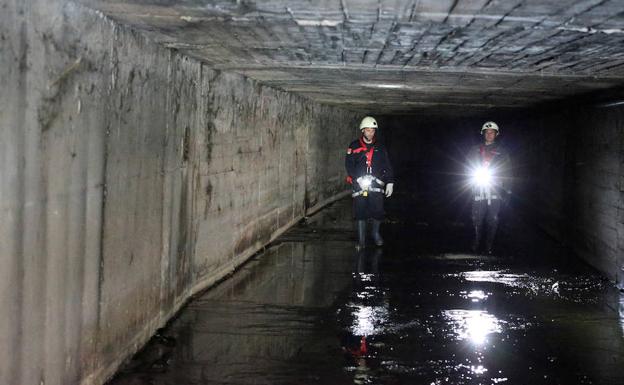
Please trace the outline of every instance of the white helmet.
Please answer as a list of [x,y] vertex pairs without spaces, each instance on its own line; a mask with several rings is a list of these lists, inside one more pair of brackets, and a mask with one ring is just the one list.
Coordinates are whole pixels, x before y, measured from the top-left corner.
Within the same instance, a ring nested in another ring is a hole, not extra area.
[[359,127],[361,131],[362,130],[365,128],[373,128],[377,129],[378,127],[377,121],[372,117],[368,116],[367,116],[362,119],[362,120]]
[[492,129],[496,131],[497,133],[501,133],[500,132],[498,125],[495,122],[491,121],[487,121],[489,122],[484,123],[481,130],[481,134],[483,134],[483,130],[484,131],[488,129]]

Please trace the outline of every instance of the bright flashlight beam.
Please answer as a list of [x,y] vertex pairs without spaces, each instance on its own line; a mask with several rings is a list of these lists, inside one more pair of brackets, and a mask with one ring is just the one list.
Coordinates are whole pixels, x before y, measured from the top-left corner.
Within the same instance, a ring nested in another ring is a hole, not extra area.
[[473,171],[473,183],[477,185],[482,187],[486,187],[490,185],[491,183],[492,178],[491,171],[487,168],[483,167],[480,167]]

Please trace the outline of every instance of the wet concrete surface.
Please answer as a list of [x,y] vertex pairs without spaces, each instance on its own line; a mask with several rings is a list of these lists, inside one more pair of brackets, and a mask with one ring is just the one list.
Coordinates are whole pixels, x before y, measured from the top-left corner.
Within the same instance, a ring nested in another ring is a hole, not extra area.
[[389,206],[389,218],[383,229],[387,245],[355,252],[349,200],[340,201],[289,231],[264,252],[257,255],[226,280],[195,299],[130,362],[108,385],[263,384],[600,384],[624,384],[624,297],[608,281],[524,222],[512,219],[513,208],[507,211],[493,257],[466,253],[471,228],[459,214],[437,221],[435,213],[417,213],[398,199]]

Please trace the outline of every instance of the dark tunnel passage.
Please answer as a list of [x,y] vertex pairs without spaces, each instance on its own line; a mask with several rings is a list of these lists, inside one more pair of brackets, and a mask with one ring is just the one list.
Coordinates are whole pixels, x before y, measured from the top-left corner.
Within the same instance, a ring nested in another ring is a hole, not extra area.
[[[563,126],[550,124],[564,118],[556,114],[540,126],[526,116],[536,111],[497,117],[501,132],[497,140],[508,149],[513,161],[511,197],[501,211],[501,222],[493,255],[469,251],[472,236],[470,176],[467,170],[468,149],[483,141],[479,129],[488,116],[451,119],[411,116],[379,116],[378,140],[385,142],[396,171],[396,191],[386,203],[387,217],[382,229],[385,246],[356,250],[357,236],[353,229],[351,199],[345,198],[300,223],[278,239],[227,280],[194,300],[119,373],[110,385],[219,383],[326,384],[502,384],[620,384],[624,379],[621,365],[624,359],[624,298],[605,276],[620,273],[599,271],[608,261],[583,260],[570,232],[596,216],[574,219],[579,211],[574,167],[586,166],[573,163],[591,146],[620,146],[616,137],[584,135],[582,121]],[[605,114],[605,110],[597,107],[584,113]]]
[[511,193],[507,203],[513,207],[519,218],[570,249],[571,253],[584,260],[621,287],[624,261],[614,242],[618,237],[617,227],[609,224],[620,222],[621,180],[618,173],[622,163],[622,113],[617,107],[618,100],[607,102],[585,97],[560,104],[508,114],[494,114],[453,119],[417,117],[383,117],[387,129],[383,134],[396,165],[400,188],[408,191],[417,210],[418,206],[427,207],[431,222],[439,218],[450,223],[457,221],[470,222],[470,166],[468,153],[471,147],[483,142],[480,132],[481,125],[488,120],[495,120],[502,129],[497,141],[511,156],[511,180],[508,187]]
[[[624,354],[624,5],[621,0],[191,0],[0,0],[0,363],[0,385],[291,384],[623,384]],[[499,130],[495,141],[510,157],[503,162],[505,189],[489,191],[493,170],[475,167],[475,156],[488,165],[496,158],[481,144]],[[384,144],[396,178],[376,181],[364,159],[383,153]],[[361,217],[358,210],[370,203],[375,214]],[[359,143],[360,136],[375,133],[375,141]]]

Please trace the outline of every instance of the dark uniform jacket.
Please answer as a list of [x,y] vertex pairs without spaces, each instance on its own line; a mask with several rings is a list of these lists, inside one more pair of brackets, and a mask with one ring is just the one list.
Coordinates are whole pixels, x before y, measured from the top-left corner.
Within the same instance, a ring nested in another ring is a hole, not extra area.
[[481,144],[473,146],[470,151],[468,156],[469,166],[473,169],[482,166],[488,165],[493,174],[493,185],[496,191],[495,192],[499,197],[503,197],[506,193],[511,191],[511,163],[509,155],[505,148],[495,142],[489,145]]
[[348,176],[348,181],[353,183],[355,190],[360,188],[355,182],[358,178],[367,174],[367,155],[372,149],[371,170],[371,174],[386,183],[394,183],[394,175],[385,146],[380,143],[375,141],[370,144],[365,143],[363,139],[361,138],[352,142],[347,150],[347,154],[345,158],[345,165]]

